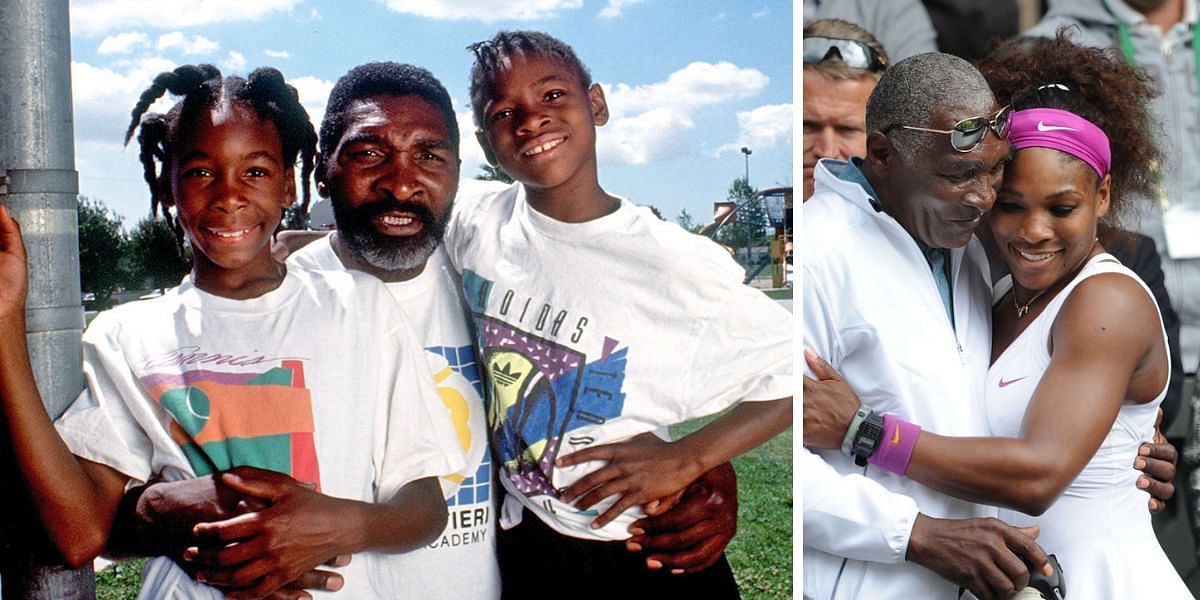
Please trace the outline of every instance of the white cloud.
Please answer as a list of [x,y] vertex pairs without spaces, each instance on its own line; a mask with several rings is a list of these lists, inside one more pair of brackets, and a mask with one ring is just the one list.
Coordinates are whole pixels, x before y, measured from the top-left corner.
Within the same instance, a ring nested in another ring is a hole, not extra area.
[[460,158],[462,162],[460,172],[460,178],[472,178],[479,173],[481,166],[487,163],[485,155],[475,135],[476,128],[470,108],[462,112],[455,112],[460,131]]
[[97,52],[102,55],[113,54],[127,54],[139,49],[145,48],[149,46],[149,39],[146,34],[139,32],[125,32],[104,38],[98,47]]
[[725,152],[737,151],[744,146],[754,149],[774,147],[789,143],[793,134],[794,109],[792,103],[761,106],[750,111],[737,113],[739,132],[738,139],[734,142],[723,145],[714,154],[718,156]]
[[335,83],[310,76],[290,78],[287,82],[297,89],[301,103],[308,112],[314,127],[319,128],[324,116],[329,94]]
[[221,62],[221,68],[224,75],[235,74],[245,74],[245,70],[247,62],[244,55],[235,51],[230,51],[226,59]]
[[[177,64],[162,58],[148,58],[123,63],[124,70],[120,72],[79,62],[72,62],[72,90],[76,139],[106,143],[119,144],[130,121],[130,113],[142,91],[149,87],[156,74],[176,68]],[[153,112],[165,112],[172,104],[168,96],[161,99],[149,109]]]
[[757,19],[765,17],[770,14],[770,10],[767,6],[757,11],[752,14],[752,17]]
[[156,48],[160,51],[172,49],[178,49],[186,55],[197,55],[210,54],[216,51],[219,47],[218,43],[202,36],[197,35],[189,39],[184,33],[177,31],[160,35],[157,41]]
[[672,108],[660,107],[635,116],[622,118],[611,121],[597,131],[597,159],[608,164],[643,165],[662,159],[683,154],[687,148],[685,133],[695,127],[690,115]]
[[609,94],[610,109],[625,112],[641,112],[664,106],[672,106],[685,110],[759,95],[769,82],[769,78],[757,69],[741,68],[729,62],[708,63],[695,61],[684,68],[669,75],[667,81],[634,87],[623,84],[615,84]]
[[71,0],[70,13],[72,34],[95,35],[124,28],[141,27],[160,29],[179,29],[203,25],[259,20],[273,13],[290,10],[304,0],[257,0],[250,2],[243,0]]
[[635,86],[624,84],[604,85],[611,117],[607,125],[599,129],[597,136],[598,159],[607,164],[643,165],[685,154],[688,150],[687,133],[696,127],[692,113],[698,109],[755,96],[761,93],[769,81],[768,77],[756,69],[741,68],[729,62],[712,63],[694,62],[668,76],[665,81]]
[[599,12],[598,16],[602,18],[609,19],[619,17],[624,9],[631,6],[642,3],[645,0],[608,0],[607,6]]
[[285,59],[290,58],[290,52],[283,50],[275,50],[267,49],[262,52],[267,56],[273,58],[281,59]]
[[[523,21],[544,19],[556,17],[560,11],[579,9],[582,5],[582,0],[382,0],[390,11],[435,19],[452,20],[471,20],[489,23],[504,20]],[[627,2],[630,0],[610,0],[614,2]]]

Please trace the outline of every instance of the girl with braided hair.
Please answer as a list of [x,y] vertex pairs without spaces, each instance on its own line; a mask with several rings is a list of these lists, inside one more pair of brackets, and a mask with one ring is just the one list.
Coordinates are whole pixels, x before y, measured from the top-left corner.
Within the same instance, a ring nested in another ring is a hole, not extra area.
[[[348,598],[385,597],[372,586],[372,573],[386,567],[386,555],[424,546],[443,529],[447,513],[436,476],[461,469],[455,435],[404,316],[381,283],[363,274],[289,270],[270,256],[271,237],[296,195],[295,166],[299,158],[305,205],[317,137],[296,92],[275,69],[259,68],[246,77],[223,77],[215,67],[189,65],[158,75],[137,103],[125,141],[137,136],[154,214],[163,216],[192,248],[191,275],[161,297],[123,305],[98,315],[83,336],[86,389],[59,420],[52,424],[37,394],[25,343],[26,258],[17,222],[0,206],[0,406],[16,460],[51,539],[72,566],[87,564],[113,540],[114,517],[126,486],[157,480],[179,481],[208,476],[211,484],[251,500],[188,532],[186,542],[171,548],[196,576],[195,581],[169,557],[147,561],[141,597],[221,598],[224,589],[259,598],[341,555],[364,553],[340,571]],[[167,114],[146,114],[147,108],[167,92],[181,98]]]
[[[1155,299],[1146,284],[1107,250],[1129,235],[1116,228],[1153,186],[1152,167],[1158,156],[1146,103],[1154,96],[1152,81],[1113,52],[1078,46],[1061,34],[1057,39],[1005,47],[979,65],[997,97],[1012,102],[1006,130],[1014,152],[994,204],[982,224],[994,257],[1003,261],[1010,273],[993,288],[991,360],[980,405],[993,437],[948,437],[925,431],[893,414],[883,415],[878,442],[865,462],[961,499],[998,506],[1000,520],[1018,527],[1039,527],[1037,543],[1058,558],[1071,599],[1193,598],[1158,543],[1150,523],[1149,495],[1138,484],[1139,446],[1154,439],[1158,409],[1167,392],[1171,364],[1167,338]],[[812,382],[806,379],[805,418],[816,424],[830,407],[819,406]],[[809,363],[823,380],[819,386],[844,386],[821,360],[810,356]],[[807,444],[846,432],[845,425],[805,431]],[[983,575],[987,597],[1005,598],[1013,590],[994,585]],[[940,143],[953,143],[963,131],[926,132]],[[857,399],[837,412],[854,411]]]

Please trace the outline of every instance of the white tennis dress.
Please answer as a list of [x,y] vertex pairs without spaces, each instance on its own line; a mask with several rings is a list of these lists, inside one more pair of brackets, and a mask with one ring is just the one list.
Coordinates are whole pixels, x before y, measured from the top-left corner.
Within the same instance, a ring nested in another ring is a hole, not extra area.
[[[1040,525],[1038,541],[1047,552],[1056,554],[1063,569],[1068,597],[1083,600],[1120,600],[1193,598],[1161,548],[1152,529],[1148,506],[1149,494],[1135,486],[1139,473],[1132,468],[1140,444],[1152,439],[1156,412],[1166,392],[1165,385],[1154,401],[1143,404],[1124,403],[1100,448],[1063,494],[1040,518],[1005,509],[1000,509],[999,519],[1017,526]],[[1049,336],[1058,312],[1075,287],[1086,278],[1100,273],[1120,273],[1136,279],[1148,295],[1152,293],[1138,277],[1109,254],[1100,254],[1090,259],[1074,280],[1063,289],[991,366],[986,379],[985,412],[993,436],[1017,437],[1030,400],[1050,361]],[[996,285],[993,300],[1001,299],[1012,286],[1010,275]]]

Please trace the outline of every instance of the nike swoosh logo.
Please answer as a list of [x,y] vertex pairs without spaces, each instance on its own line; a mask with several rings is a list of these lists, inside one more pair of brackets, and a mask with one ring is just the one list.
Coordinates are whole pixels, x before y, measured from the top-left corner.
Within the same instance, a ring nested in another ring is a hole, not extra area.
[[1079,131],[1073,128],[1062,126],[1058,126],[1048,125],[1044,124],[1044,121],[1039,121],[1037,124],[1037,130],[1041,132],[1054,131],[1064,130],[1065,131]]
[[1025,376],[1016,379],[1005,381],[1003,377],[1000,378],[999,385],[1000,388],[1003,388],[1027,378],[1029,376]]
[[891,442],[892,445],[897,445],[900,441],[900,430],[899,425],[895,425],[894,432]]

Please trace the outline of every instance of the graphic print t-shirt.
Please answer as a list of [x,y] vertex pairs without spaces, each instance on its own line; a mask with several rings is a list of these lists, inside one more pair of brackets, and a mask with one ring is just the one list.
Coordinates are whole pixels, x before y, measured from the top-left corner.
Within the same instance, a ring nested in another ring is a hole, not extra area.
[[[236,301],[207,294],[186,281],[160,298],[124,305],[100,314],[84,335],[85,389],[56,425],[74,454],[112,467],[139,482],[155,477],[176,480],[247,465],[277,471],[314,484],[327,495],[372,502],[389,500],[405,483],[462,468],[462,454],[445,451],[456,437],[405,316],[378,280],[346,273],[310,273],[292,269],[279,288],[252,300]],[[173,565],[148,566],[142,596],[181,594],[185,597],[221,597],[215,590],[196,584]],[[346,590],[372,597],[369,575],[373,554],[368,553],[344,568]]]
[[[459,449],[466,454],[466,466],[461,470],[441,477],[449,514],[446,529],[428,546],[388,557],[387,569],[380,569],[378,590],[389,590],[383,598],[427,600],[492,600],[500,597],[499,574],[495,554],[492,472],[482,397],[482,373],[477,365],[458,276],[450,266],[441,246],[431,256],[421,274],[411,280],[384,284],[413,322],[413,333],[423,345],[439,396],[451,416]],[[332,235],[311,243],[289,257],[289,264],[309,269],[345,270],[331,245]]]
[[596,462],[565,468],[554,467],[555,458],[590,446],[618,441],[652,430],[665,438],[667,426],[718,412],[738,401],[772,400],[792,395],[792,324],[790,314],[760,292],[742,285],[743,271],[719,245],[664,222],[624,199],[616,212],[585,223],[564,223],[540,214],[528,205],[518,184],[496,192],[460,193],[445,242],[452,262],[462,273],[464,296],[474,316],[481,362],[488,374],[488,419],[501,481],[508,491],[500,522],[506,528],[519,522],[522,505],[562,534],[591,539],[624,539],[641,510],[630,510],[602,529],[592,530],[589,523],[616,500],[613,496],[585,511],[560,501],[560,490],[602,465]]

